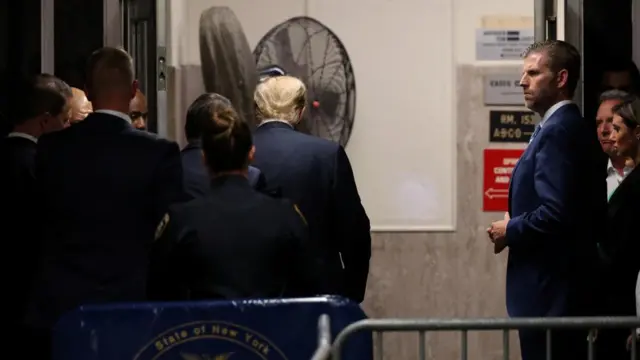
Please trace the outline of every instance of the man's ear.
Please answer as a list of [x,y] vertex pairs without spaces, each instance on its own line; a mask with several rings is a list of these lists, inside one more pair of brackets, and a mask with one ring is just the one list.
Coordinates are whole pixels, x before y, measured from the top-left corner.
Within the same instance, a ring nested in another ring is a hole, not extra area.
[[130,99],[134,99],[139,89],[139,82],[137,79],[133,81],[131,87],[131,94]]
[[563,88],[567,86],[568,80],[568,71],[565,69],[561,69],[557,74],[557,84],[558,88]]
[[255,155],[255,147],[253,144],[249,152],[248,156],[248,160],[249,164],[253,163]]

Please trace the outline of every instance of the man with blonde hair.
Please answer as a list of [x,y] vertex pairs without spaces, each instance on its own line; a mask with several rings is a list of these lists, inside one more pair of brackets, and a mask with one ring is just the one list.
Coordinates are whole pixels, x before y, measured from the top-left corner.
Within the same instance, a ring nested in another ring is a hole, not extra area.
[[71,89],[73,95],[70,102],[71,106],[71,113],[70,122],[72,125],[78,123],[86,118],[93,110],[91,102],[88,99],[84,91],[75,87]]
[[306,87],[299,79],[289,76],[277,76],[266,79],[257,86],[254,97],[259,124],[254,135],[256,150],[254,165],[264,173],[268,187],[297,203],[308,222],[311,238],[318,247],[326,266],[328,293],[341,295],[358,302],[363,300],[366,287],[371,251],[370,224],[360,199],[351,166],[344,148],[337,143],[295,131],[295,126],[301,121],[307,101]]

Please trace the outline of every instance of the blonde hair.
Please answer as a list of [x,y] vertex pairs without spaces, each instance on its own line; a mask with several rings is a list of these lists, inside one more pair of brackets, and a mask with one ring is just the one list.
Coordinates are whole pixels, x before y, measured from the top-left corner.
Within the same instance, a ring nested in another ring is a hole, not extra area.
[[254,100],[256,107],[256,116],[259,121],[270,119],[279,119],[294,124],[300,121],[299,112],[305,107],[307,99],[306,92],[306,87],[302,81],[294,77],[288,76],[275,76],[267,79],[259,84],[254,93]]

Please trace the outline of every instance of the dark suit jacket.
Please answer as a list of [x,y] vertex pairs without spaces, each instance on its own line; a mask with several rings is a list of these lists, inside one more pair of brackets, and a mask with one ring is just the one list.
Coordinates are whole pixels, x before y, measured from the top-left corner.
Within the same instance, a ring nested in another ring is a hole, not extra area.
[[[254,163],[265,175],[268,188],[280,191],[283,197],[288,198],[297,203],[308,221],[312,239],[321,248],[328,270],[327,276],[333,293],[342,295],[358,302],[363,301],[367,280],[371,250],[370,224],[360,199],[351,166],[344,149],[340,145],[330,141],[297,132],[288,124],[280,122],[269,122],[258,127],[254,134],[256,153]],[[340,255],[345,265],[342,269]]]
[[34,162],[36,151],[36,143],[23,137],[7,137],[0,140],[0,167],[2,171],[2,187],[0,187],[0,202],[3,208],[3,214],[0,218],[0,227],[3,234],[3,251],[7,257],[2,264],[3,273],[12,275],[5,277],[3,286],[11,291],[11,295],[5,299],[12,305],[6,305],[13,310],[7,312],[8,321],[13,326],[21,324],[36,262],[37,236],[32,230],[38,226],[37,207],[34,194],[35,188]]
[[82,304],[145,300],[149,247],[153,241],[156,228],[171,204],[183,196],[182,175],[179,148],[176,143],[158,138],[150,133],[136,130],[122,118],[104,113],[93,113],[80,123],[67,129],[44,136],[40,139],[36,159],[36,175],[41,194],[40,203],[43,225],[43,252],[41,268],[29,316],[30,323],[36,326],[51,326],[61,314]]
[[[290,201],[272,198],[253,189],[244,176],[231,175],[213,179],[209,194],[186,203],[173,205],[166,219],[166,227],[154,245],[150,283],[150,297],[159,300],[260,298],[291,297],[301,297],[323,294],[321,266],[316,260],[305,221]],[[249,218],[251,226],[246,226]]]
[[636,166],[630,174],[624,179],[609,200],[607,237],[607,241],[602,244],[605,251],[607,264],[605,270],[603,293],[606,295],[605,315],[633,316],[636,314],[635,299],[635,288],[640,266],[640,233],[637,228],[640,214],[640,166]]
[[510,316],[568,316],[589,313],[593,304],[586,303],[593,298],[590,287],[594,282],[594,267],[597,260],[597,242],[603,237],[607,204],[606,181],[606,159],[597,140],[594,122],[583,119],[577,106],[570,104],[561,107],[550,117],[529,145],[514,169],[509,192],[509,211],[511,218],[507,227],[506,237],[509,250],[507,273],[507,308]]
[[[185,191],[188,196],[192,199],[202,197],[210,192],[210,177],[202,160],[201,147],[197,142],[190,142],[181,152]],[[266,187],[265,179],[260,170],[250,165],[248,175],[248,179],[251,186],[260,191],[264,190]]]

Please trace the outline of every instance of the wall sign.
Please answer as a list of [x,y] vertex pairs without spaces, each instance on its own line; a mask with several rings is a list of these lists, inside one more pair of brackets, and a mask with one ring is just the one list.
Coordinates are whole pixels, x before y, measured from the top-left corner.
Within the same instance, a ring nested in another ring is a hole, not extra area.
[[484,156],[483,197],[483,211],[487,212],[500,211],[508,211],[508,199],[509,185],[514,167],[525,149],[484,149]]
[[494,74],[492,75],[486,75],[483,80],[484,90],[484,104],[490,106],[524,106],[525,104],[522,88],[518,85],[521,77],[519,74]]
[[528,143],[531,136],[535,128],[536,119],[534,113],[529,111],[490,111],[490,123],[489,142],[499,142],[503,143],[508,142],[513,142]]
[[501,30],[497,29],[476,29],[476,59],[480,61],[520,60],[524,51],[534,42],[534,30],[530,28],[524,29]]

